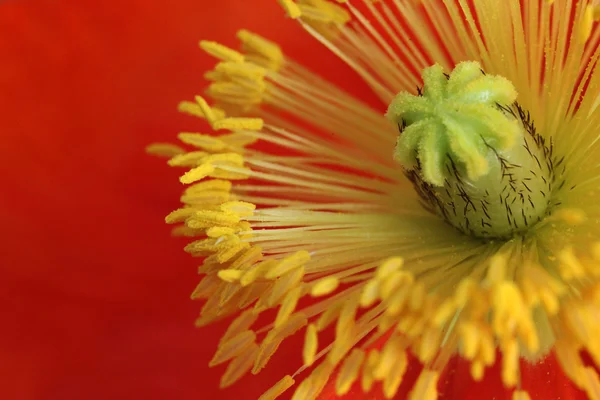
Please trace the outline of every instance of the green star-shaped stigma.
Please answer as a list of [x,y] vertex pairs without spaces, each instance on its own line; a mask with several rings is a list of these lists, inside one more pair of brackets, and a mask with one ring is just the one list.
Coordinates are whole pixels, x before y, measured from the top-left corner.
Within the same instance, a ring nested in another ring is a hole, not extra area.
[[516,142],[521,133],[517,119],[508,117],[497,105],[510,106],[517,99],[517,93],[512,83],[504,77],[484,74],[478,62],[463,62],[458,64],[449,76],[445,74],[442,67],[437,64],[425,69],[422,76],[424,83],[423,89],[418,97],[405,92],[400,92],[388,107],[387,117],[395,123],[402,124],[404,128],[397,141],[394,158],[409,170],[414,169],[418,162],[421,168],[422,180],[434,186],[443,186],[445,174],[444,166],[449,155],[462,168],[471,180],[476,180],[489,172],[488,155],[490,151],[508,151]]

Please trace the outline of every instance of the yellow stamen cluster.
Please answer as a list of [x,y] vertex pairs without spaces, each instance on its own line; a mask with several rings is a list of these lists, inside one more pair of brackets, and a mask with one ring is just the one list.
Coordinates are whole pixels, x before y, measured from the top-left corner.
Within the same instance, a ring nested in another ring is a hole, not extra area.
[[[436,400],[438,382],[450,358],[458,355],[470,361],[471,377],[480,381],[490,366],[501,361],[501,380],[517,400],[528,400],[519,369],[521,359],[535,361],[554,351],[567,376],[593,399],[600,399],[600,382],[597,372],[584,364],[579,352],[584,351],[600,364],[600,243],[600,211],[596,208],[595,189],[600,175],[597,100],[600,84],[595,62],[600,56],[600,35],[588,18],[596,12],[596,5],[586,0],[574,6],[578,30],[571,32],[561,15],[570,15],[569,1],[539,2],[480,0],[470,8],[453,1],[363,1],[364,7],[356,8],[351,1],[279,0],[287,14],[358,73],[383,101],[377,111],[286,57],[277,45],[249,31],[240,31],[241,52],[214,42],[200,42],[200,47],[219,61],[207,74],[209,103],[201,96],[179,105],[180,111],[204,119],[214,133],[182,132],[179,145],[155,144],[147,151],[168,158],[169,165],[188,169],[179,179],[187,186],[181,198],[183,206],[167,216],[166,221],[175,225],[174,234],[195,237],[185,251],[204,260],[198,270],[203,276],[191,297],[205,301],[196,324],[200,327],[228,316],[235,316],[221,340],[210,366],[227,364],[220,386],[227,387],[248,373],[259,374],[288,336],[304,334],[303,365],[296,371],[283,371],[284,377],[261,396],[260,400],[272,400],[296,385],[294,400],[316,399],[329,380],[335,380],[335,393],[346,394],[354,384],[369,392],[380,381],[386,398],[393,398],[402,383],[412,352],[425,367],[410,391],[411,400]],[[382,112],[396,93],[420,86],[420,71],[435,63],[447,71],[464,59],[479,62],[487,73],[507,77],[521,94],[517,101],[528,111],[515,119],[534,121],[538,140],[558,155],[551,162],[558,183],[546,193],[552,213],[526,231],[502,240],[484,240],[464,235],[425,208],[392,156],[398,128],[387,123]],[[272,310],[272,319],[259,327],[259,315]],[[297,375],[309,368],[309,376],[297,384]],[[385,337],[382,348],[373,345]]]
[[339,27],[344,25],[350,21],[350,15],[345,9],[334,3],[324,0],[299,0],[295,2],[291,0],[279,0],[287,15],[293,19],[300,19],[309,26],[323,36],[332,39],[337,37]]

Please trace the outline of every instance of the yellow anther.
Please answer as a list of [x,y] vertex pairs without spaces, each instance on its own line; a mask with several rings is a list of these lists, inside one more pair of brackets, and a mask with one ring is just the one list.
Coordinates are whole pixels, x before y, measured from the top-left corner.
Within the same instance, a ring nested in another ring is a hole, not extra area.
[[211,70],[204,73],[203,77],[208,81],[219,81],[227,78],[226,77],[223,73],[222,73],[215,70]]
[[344,361],[340,369],[336,382],[336,394],[341,396],[349,392],[353,383],[356,381],[362,364],[365,358],[365,353],[363,350],[356,348],[350,354]]
[[464,307],[470,301],[473,294],[477,289],[477,283],[471,278],[464,278],[458,285],[455,295],[455,301],[457,308]]
[[250,132],[245,132],[234,132],[220,136],[219,139],[225,142],[228,146],[235,147],[244,147],[253,144],[258,140],[255,133]]
[[264,275],[268,279],[273,279],[278,277],[286,273],[307,263],[310,259],[310,254],[306,251],[303,250],[286,257],[280,261],[270,270]]
[[488,366],[492,366],[496,361],[496,345],[495,340],[490,332],[482,333],[480,346],[480,351],[479,355],[484,365]]
[[236,259],[230,266],[231,269],[235,269],[246,270],[251,266],[261,260],[263,256],[262,252],[262,248],[259,246],[251,247]]
[[[196,95],[196,102],[184,101],[179,103],[178,107],[178,111],[200,118],[206,119],[210,122],[216,120],[221,119],[225,117],[225,113],[223,110],[216,108],[211,108],[202,97]],[[210,119],[206,116],[208,115]]]
[[204,118],[204,114],[200,106],[196,103],[188,101],[183,101],[178,104],[178,111],[195,116],[200,118]]
[[397,271],[403,266],[404,260],[400,257],[395,257],[389,259],[385,261],[377,268],[375,276],[376,280],[383,280],[387,278],[391,274]]
[[210,238],[208,239],[198,240],[190,243],[183,248],[186,252],[198,254],[204,254],[208,252],[210,253],[216,250],[215,244],[218,239]]
[[502,282],[505,278],[507,261],[507,257],[503,254],[494,254],[490,259],[490,264],[487,273],[486,280],[489,285],[494,285]]
[[278,261],[276,260],[270,259],[254,265],[247,270],[242,277],[240,281],[241,285],[244,286],[250,285],[252,283],[257,279],[261,277],[268,271],[276,265]]
[[458,330],[461,338],[462,350],[462,354],[465,359],[469,360],[473,360],[477,353],[479,346],[480,338],[479,327],[472,322],[467,321],[460,324]]
[[444,325],[452,316],[456,312],[457,308],[453,300],[452,299],[448,299],[441,304],[441,305],[436,311],[431,321],[434,326],[440,327]]
[[218,277],[224,281],[232,283],[232,282],[236,282],[239,281],[243,274],[243,271],[239,270],[231,269],[224,269],[226,270],[222,270],[217,273]]
[[214,226],[218,226],[231,227],[235,225],[240,221],[240,217],[234,213],[230,212],[225,212],[206,210],[198,211],[186,221],[186,225],[191,228],[196,229],[210,228]]
[[231,82],[216,82],[210,85],[207,92],[214,99],[219,102],[232,105],[245,106],[250,106],[262,103],[265,86],[263,82],[257,81],[250,84],[240,85],[242,84]]
[[180,177],[180,183],[187,184],[192,183],[203,179],[213,173],[215,169],[213,165],[209,163],[205,163],[192,169],[184,174],[184,175]]
[[470,370],[473,380],[477,382],[481,381],[484,375],[484,366],[482,362],[478,360],[473,360],[475,361],[472,361]]
[[171,224],[185,221],[188,218],[193,215],[196,211],[196,210],[190,207],[185,207],[187,208],[181,208],[172,212],[168,215],[165,218],[166,223]]
[[197,206],[203,208],[208,208],[216,206],[225,202],[229,201],[231,197],[231,193],[227,191],[212,190],[208,190],[204,191],[192,190],[194,191],[184,192],[180,199],[183,203],[192,205]]
[[336,290],[340,283],[338,278],[334,276],[330,276],[322,279],[316,282],[311,290],[311,296],[315,297],[324,296],[330,294]]
[[199,233],[198,231],[187,227],[188,226],[182,225],[178,225],[180,226],[176,226],[171,229],[171,235],[174,237],[196,237]]
[[501,373],[503,382],[506,387],[514,387],[518,383],[519,375],[519,348],[517,340],[512,339],[502,344],[502,371]]
[[398,337],[391,337],[387,342],[381,352],[377,363],[373,371],[373,377],[377,380],[383,380],[390,372],[390,371],[394,366],[396,360],[404,351],[401,341]]
[[580,279],[586,277],[585,267],[581,263],[577,256],[576,256],[572,247],[568,247],[558,252],[559,270],[562,278],[566,280]]
[[218,227],[214,226],[206,230],[206,235],[211,238],[217,238],[222,236],[231,235],[235,233],[235,229],[228,227]]
[[214,122],[216,122],[218,118],[213,111],[204,98],[200,96],[195,96],[195,99],[204,117],[211,125],[211,127]]
[[423,370],[419,376],[413,388],[409,395],[409,400],[433,400],[437,399],[437,382],[439,378],[439,373],[436,371],[427,370]]
[[530,396],[529,395],[526,391],[518,390],[517,390],[513,392],[512,400],[531,400]]
[[426,292],[425,286],[420,282],[416,282],[412,287],[410,294],[409,303],[411,311],[415,312],[420,310],[422,308],[424,300],[425,300]]
[[288,389],[294,385],[295,381],[291,376],[287,375],[283,378],[267,391],[260,396],[258,400],[274,400],[282,394]]
[[256,210],[256,205],[247,202],[239,201],[231,201],[221,205],[221,210],[232,212],[241,217],[245,217],[253,215],[255,208]]
[[165,143],[155,143],[146,147],[146,152],[149,154],[162,157],[166,157],[171,158],[178,155],[185,153],[185,150],[179,146],[173,144]]
[[242,49],[247,52],[246,58],[263,67],[276,71],[278,71],[284,60],[284,56],[279,46],[272,42],[254,33],[245,30],[241,30],[236,34],[242,43]]
[[405,352],[400,352],[396,360],[391,373],[384,378],[383,385],[384,396],[388,399],[394,398],[399,387],[401,383],[405,373],[408,367],[408,359]]
[[363,392],[369,392],[374,382],[373,372],[379,361],[380,354],[378,350],[374,349],[369,352],[366,359],[362,374],[361,385]]
[[225,118],[218,121],[214,122],[213,127],[216,130],[251,130],[255,131],[263,129],[264,124],[263,120],[259,118]]
[[402,290],[408,290],[410,285],[414,282],[414,278],[410,274],[405,271],[397,271],[388,275],[386,279],[380,281],[380,298],[384,300],[389,298],[391,295],[402,287]]
[[539,297],[546,311],[550,315],[556,315],[559,310],[559,301],[557,296],[551,291],[548,289],[544,288],[539,290]]
[[172,166],[181,167],[193,167],[197,166],[202,163],[205,158],[208,154],[208,153],[201,151],[192,151],[194,152],[189,152],[182,154],[177,155],[172,158],[168,161],[168,165]]
[[360,303],[361,307],[370,307],[378,299],[379,295],[379,283],[376,279],[372,279],[364,286],[361,295],[360,299]]
[[230,181],[217,179],[212,179],[214,180],[209,180],[197,183],[186,188],[185,194],[198,192],[213,191],[217,191],[230,192],[232,185]]
[[318,334],[316,325],[312,324],[309,324],[306,330],[303,351],[303,361],[305,366],[310,366],[314,363],[316,354],[318,347]]
[[226,242],[218,248],[217,258],[218,262],[223,263],[228,261],[240,252],[250,247],[250,244],[245,242],[240,242],[238,236],[233,236],[239,240],[230,242]]
[[221,60],[225,61],[236,62],[240,63],[244,62],[244,56],[240,53],[221,44],[216,42],[206,41],[200,41],[199,46],[206,52],[212,56]]
[[283,8],[288,16],[289,17],[293,19],[296,19],[302,16],[301,11],[299,7],[294,1],[290,0],[278,0],[279,3]]
[[203,134],[183,132],[178,134],[179,140],[185,143],[202,149],[208,151],[213,152],[217,152],[222,150],[226,148],[226,144],[219,139],[213,136]]
[[278,311],[274,324],[275,328],[281,328],[288,320],[292,313],[293,313],[302,294],[302,287],[298,286],[290,290],[285,296]]
[[213,83],[209,86],[208,92],[214,97],[237,99],[251,99],[258,96],[262,96],[266,88],[264,81],[258,80],[244,80],[236,79],[236,81],[221,81]]
[[[414,333],[419,333],[420,327],[423,325],[419,323],[420,318],[414,314],[405,314],[404,316],[400,317],[399,321],[397,325],[397,330],[402,333],[404,333],[407,337],[411,338],[415,338]],[[413,334],[410,333],[413,332]]]
[[217,64],[215,68],[215,72],[220,73],[222,76],[246,78],[255,81],[259,81],[263,79],[266,74],[266,69],[260,66],[247,62],[242,63],[230,62],[222,62]]
[[493,314],[492,327],[498,336],[505,337],[513,335],[517,327],[517,325],[522,319],[526,310],[521,293],[517,286],[512,282],[508,281],[504,281],[496,286],[492,292],[492,300]]
[[298,4],[302,16],[317,22],[338,24],[343,25],[350,21],[351,17],[349,13],[342,7],[324,0],[302,0],[302,3]]
[[212,164],[216,167],[224,165],[239,166],[239,167],[243,166],[244,161],[244,157],[242,155],[235,153],[222,153],[218,154],[212,154],[205,157],[203,161]]
[[241,239],[247,239],[252,237],[252,228],[250,223],[246,221],[241,221],[236,228],[236,233],[239,233]]

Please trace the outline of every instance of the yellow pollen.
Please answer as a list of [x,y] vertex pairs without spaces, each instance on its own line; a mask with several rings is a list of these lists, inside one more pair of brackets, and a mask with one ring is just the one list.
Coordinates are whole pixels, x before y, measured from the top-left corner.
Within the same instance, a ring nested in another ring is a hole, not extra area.
[[202,149],[206,151],[216,152],[224,150],[226,148],[226,144],[224,142],[213,136],[195,133],[181,133],[177,136],[182,142]]
[[310,260],[310,256],[308,252],[304,251],[300,251],[281,260],[281,261],[266,273],[266,278],[271,279],[281,276],[288,272],[293,270],[305,264]]
[[292,18],[293,19],[299,18],[302,14],[300,9],[296,3],[292,0],[278,0],[279,4],[282,6],[286,13],[288,17]]
[[258,118],[224,118],[213,123],[214,130],[249,130],[254,131],[262,129],[264,124],[262,119]]
[[512,400],[531,400],[529,395],[527,392],[521,391],[516,391],[514,392],[513,393]]
[[435,371],[424,370],[419,376],[415,385],[414,388],[409,395],[409,400],[435,400],[437,397],[437,390],[436,385],[439,378],[439,374]]
[[284,61],[284,57],[283,53],[278,45],[254,33],[244,30],[239,30],[237,36],[242,43],[242,49],[247,52],[246,59],[250,60],[260,66],[275,71],[279,71]]
[[200,41],[199,46],[206,52],[212,56],[221,60],[226,61],[240,63],[244,62],[244,56],[240,53],[223,45],[216,42],[206,41]]
[[339,285],[339,279],[334,276],[330,276],[319,281],[315,283],[311,290],[311,296],[316,297],[327,295],[335,291]]
[[260,396],[258,400],[274,400],[282,394],[287,390],[294,385],[295,381],[291,376],[287,375],[278,382],[270,389],[262,395]]
[[179,146],[171,144],[163,143],[156,143],[146,147],[146,152],[149,154],[164,157],[170,158],[184,153],[186,151]]
[[309,324],[306,330],[304,346],[303,351],[303,361],[305,366],[310,366],[314,363],[316,354],[318,347],[318,334],[317,327],[313,324]]

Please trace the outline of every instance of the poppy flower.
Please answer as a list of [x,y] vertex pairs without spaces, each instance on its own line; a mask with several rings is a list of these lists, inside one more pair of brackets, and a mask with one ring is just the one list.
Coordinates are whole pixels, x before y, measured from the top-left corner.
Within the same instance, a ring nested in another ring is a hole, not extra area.
[[[147,148],[151,153],[168,157],[170,166],[185,168],[178,180],[187,186],[180,199],[184,205],[165,217],[176,235],[194,237],[184,250],[204,260],[198,271],[203,276],[191,297],[204,300],[196,325],[203,326],[235,315],[221,339],[210,365],[227,365],[220,384],[226,388],[248,374],[259,375],[289,338],[303,335],[302,360],[294,370],[281,370],[281,378],[260,399],[274,399],[292,389],[295,400],[375,392],[377,396],[428,400],[453,395],[450,383],[467,370],[471,381],[494,380],[476,397],[504,396],[524,400],[537,395],[600,398],[600,380],[594,365],[599,362],[600,256],[595,198],[598,174],[598,65],[600,32],[593,21],[599,14],[597,2],[493,0],[463,1],[370,1],[280,0],[288,18],[349,66],[373,91],[380,102],[375,106],[337,87],[285,54],[277,43],[244,29],[238,32],[239,51],[213,41],[200,41],[200,47],[219,61],[205,76],[209,82],[206,94],[181,103],[179,110],[207,121],[214,133],[181,131],[178,144],[156,144]],[[549,364],[565,390],[561,394],[539,391],[533,378]]]

